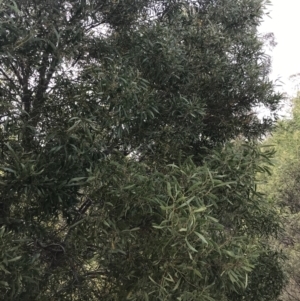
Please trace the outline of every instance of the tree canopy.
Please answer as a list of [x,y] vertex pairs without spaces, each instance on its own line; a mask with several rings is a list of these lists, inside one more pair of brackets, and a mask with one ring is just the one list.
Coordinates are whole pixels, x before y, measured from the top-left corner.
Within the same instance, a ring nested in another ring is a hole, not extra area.
[[[257,174],[268,172],[272,151],[262,151],[255,141],[270,130],[273,124],[273,119],[259,120],[253,111],[259,104],[275,111],[281,98],[268,78],[268,60],[263,50],[263,42],[257,32],[267,2],[260,0],[239,0],[160,1],[140,0],[131,1],[39,0],[13,1],[3,0],[0,5],[0,121],[1,125],[0,182],[1,201],[0,206],[0,289],[3,300],[239,300],[276,300],[283,283],[278,254],[265,246],[267,237],[277,233],[279,226],[276,211],[262,193],[257,192]],[[262,271],[270,272],[267,280]]]
[[270,201],[277,204],[284,229],[273,244],[283,249],[287,260],[284,268],[288,278],[288,284],[283,292],[281,299],[284,301],[300,300],[300,269],[298,261],[300,236],[299,237],[300,226],[299,222],[300,210],[299,200],[300,166],[299,148],[300,140],[300,110],[299,95],[293,99],[293,107],[291,116],[283,120],[278,123],[276,129],[270,137],[264,143],[276,148],[276,154],[274,158],[274,165],[272,168],[272,176],[265,185],[262,186],[262,190],[269,196]]

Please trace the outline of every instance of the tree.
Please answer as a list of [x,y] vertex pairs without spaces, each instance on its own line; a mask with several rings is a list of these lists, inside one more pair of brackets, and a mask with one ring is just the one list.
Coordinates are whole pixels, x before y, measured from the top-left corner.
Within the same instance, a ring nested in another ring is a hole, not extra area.
[[[272,127],[273,120],[260,121],[252,111],[258,105],[264,105],[275,111],[281,97],[274,92],[272,83],[267,78],[263,46],[256,29],[262,19],[265,2],[260,0],[149,1],[143,0],[129,1],[54,1],[28,0],[15,2],[2,1],[0,17],[1,177],[1,288],[3,299],[8,300],[229,300],[233,292],[251,300],[251,293],[244,294],[252,269],[263,259],[262,239],[278,232],[277,213],[256,189],[256,173],[267,171],[271,152],[262,152],[254,141]],[[232,141],[237,137],[244,137],[246,141]],[[256,281],[265,281],[255,274]],[[281,279],[276,285],[280,288],[283,283]]]
[[300,300],[300,268],[298,262],[300,236],[299,235],[300,228],[299,219],[300,210],[299,201],[300,165],[299,148],[300,134],[299,130],[300,120],[299,109],[299,94],[293,101],[292,117],[279,122],[276,129],[273,134],[265,143],[275,146],[277,151],[274,159],[275,163],[272,169],[272,177],[263,188],[271,200],[276,203],[281,213],[281,219],[284,226],[284,230],[274,244],[282,248],[285,254],[288,259],[284,267],[285,272],[288,276],[288,284],[282,295],[282,300],[286,301],[295,300]]

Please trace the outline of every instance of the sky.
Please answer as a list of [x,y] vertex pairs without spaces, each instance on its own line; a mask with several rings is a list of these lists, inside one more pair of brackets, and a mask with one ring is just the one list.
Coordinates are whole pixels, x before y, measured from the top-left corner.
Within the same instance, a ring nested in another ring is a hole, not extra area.
[[273,50],[271,54],[272,58],[272,69],[271,80],[277,80],[278,90],[285,93],[291,97],[296,94],[297,86],[300,91],[300,75],[292,81],[289,76],[300,73],[300,41],[298,33],[300,29],[300,0],[271,0],[272,4],[268,6],[269,16],[264,18],[264,22],[260,28],[261,33],[273,32],[277,43],[277,45]]

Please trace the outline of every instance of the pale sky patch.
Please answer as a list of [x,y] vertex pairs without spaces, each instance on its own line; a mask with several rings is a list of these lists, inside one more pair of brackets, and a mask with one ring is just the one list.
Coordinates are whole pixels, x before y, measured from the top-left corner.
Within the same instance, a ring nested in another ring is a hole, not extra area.
[[271,54],[272,58],[272,70],[271,79],[280,81],[277,83],[282,87],[278,87],[279,91],[286,93],[291,97],[295,95],[297,90],[300,90],[300,75],[292,80],[291,81],[290,76],[300,73],[300,41],[298,33],[300,29],[300,0],[272,0],[272,5],[268,7],[269,13],[269,17],[266,16],[260,30],[261,33],[273,32],[275,35],[275,39],[278,44],[273,50]]

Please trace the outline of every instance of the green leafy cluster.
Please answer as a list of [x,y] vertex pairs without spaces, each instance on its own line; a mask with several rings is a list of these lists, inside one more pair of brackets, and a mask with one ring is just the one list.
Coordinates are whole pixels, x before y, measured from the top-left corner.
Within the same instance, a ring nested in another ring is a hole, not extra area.
[[267,2],[259,0],[152,1],[148,0],[124,1],[60,1],[30,0],[13,2],[4,0],[0,5],[0,223],[1,227],[0,254],[0,283],[2,300],[182,300],[238,300],[238,296],[247,300],[276,300],[283,283],[280,265],[277,257],[264,250],[266,239],[279,231],[278,214],[263,194],[257,191],[257,173],[268,173],[272,151],[261,149],[255,141],[272,128],[272,118],[260,121],[253,112],[259,104],[275,111],[282,96],[274,92],[272,82],[267,78],[268,61],[263,51],[263,43],[257,32]]
[[300,268],[298,259],[300,242],[299,232],[300,228],[299,219],[300,215],[299,210],[299,195],[300,172],[299,149],[300,134],[299,129],[299,95],[293,101],[293,106],[292,115],[288,118],[279,122],[272,136],[267,139],[266,144],[273,145],[277,150],[276,155],[273,160],[272,176],[266,184],[262,185],[261,190],[265,192],[269,197],[270,201],[277,204],[284,230],[280,234],[277,240],[273,241],[273,245],[277,248],[282,248],[287,259],[284,268],[288,280],[288,284],[282,294],[281,299],[285,301],[296,300],[300,300],[300,284],[299,280]]

